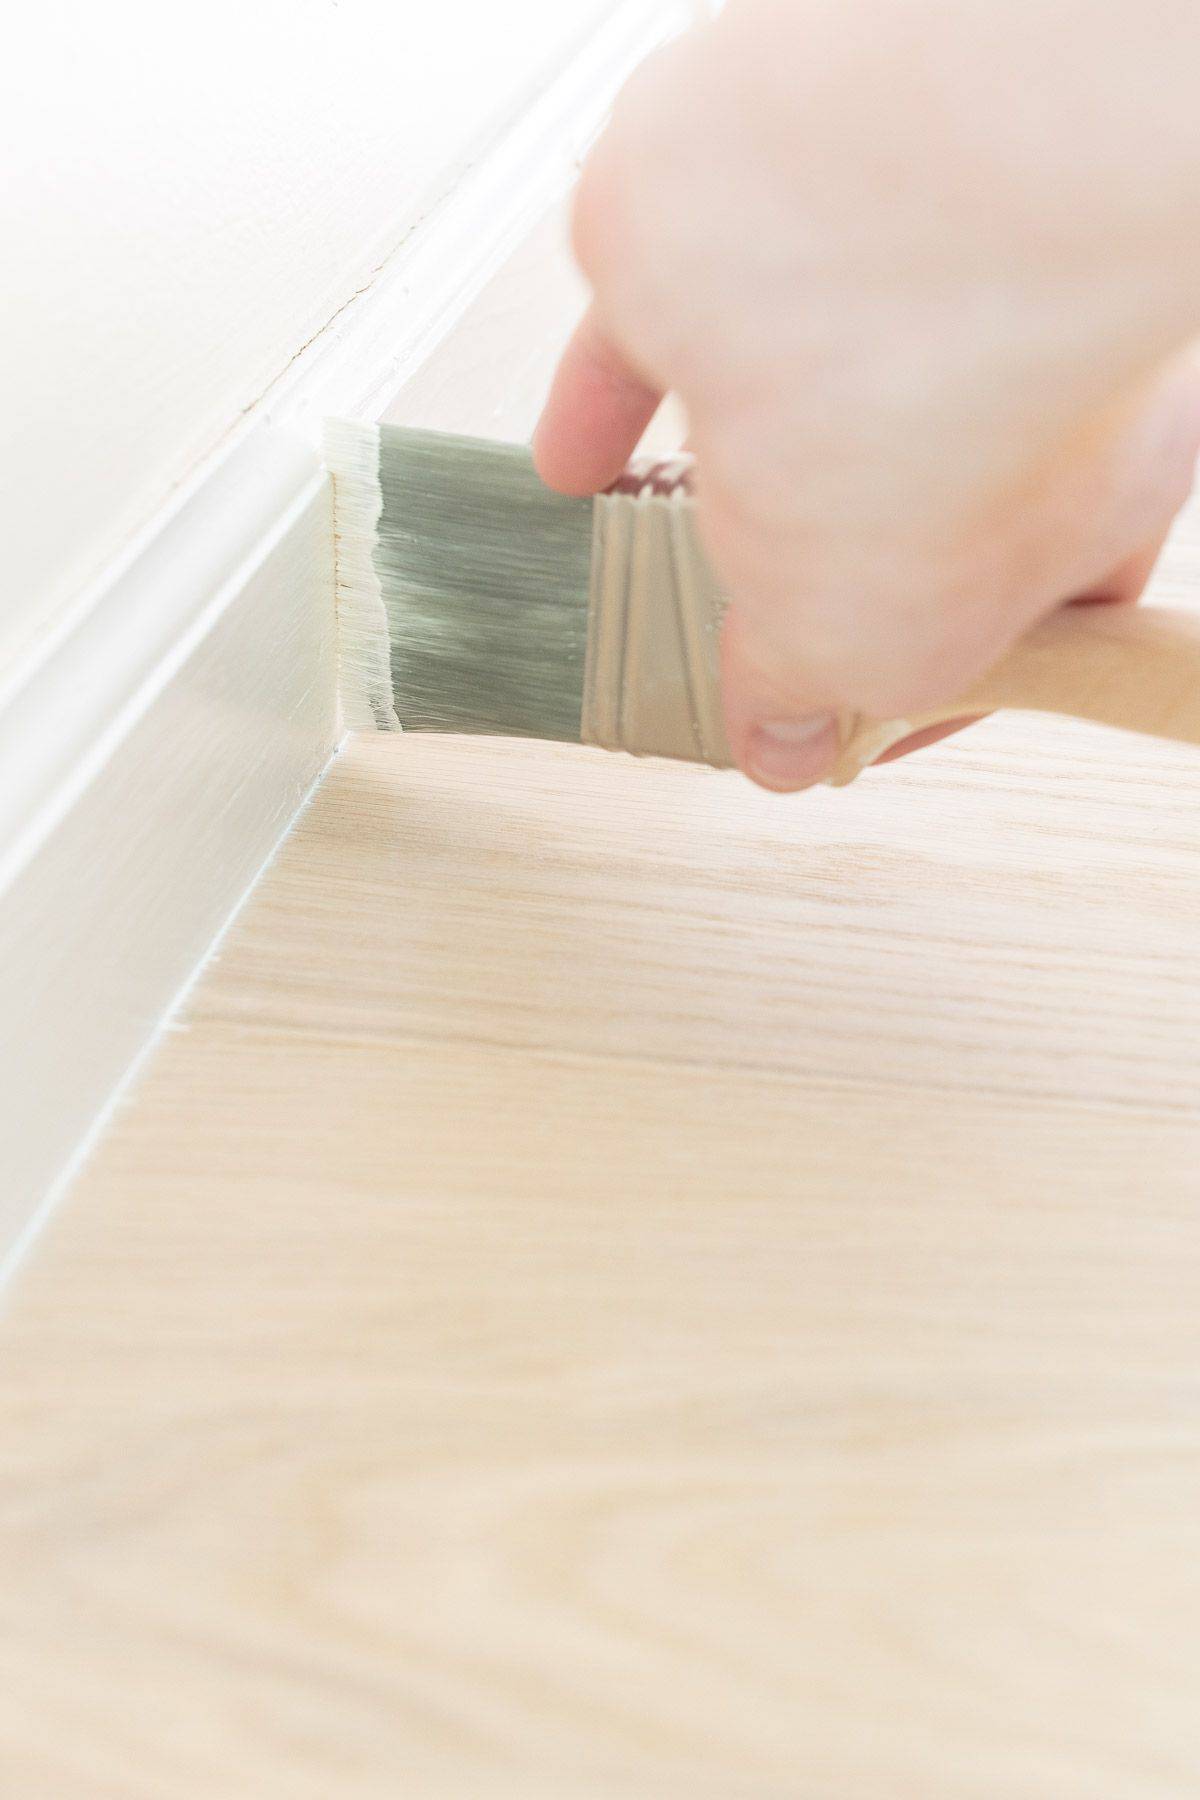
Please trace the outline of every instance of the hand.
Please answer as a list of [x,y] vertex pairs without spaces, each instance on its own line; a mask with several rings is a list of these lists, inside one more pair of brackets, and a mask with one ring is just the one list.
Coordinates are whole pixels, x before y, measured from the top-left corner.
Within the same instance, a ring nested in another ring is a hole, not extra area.
[[595,300],[562,362],[533,446],[542,477],[565,492],[594,492],[617,475],[667,389],[682,396],[697,458],[697,526],[732,598],[723,640],[723,689],[729,741],[740,766],[766,786],[792,789],[822,778],[835,754],[831,713],[845,709],[891,718],[964,689],[1039,617],[1074,596],[1136,597],[1170,520],[1188,495],[1200,440],[1200,380],[1185,356],[1200,310],[1200,132],[1194,100],[1200,29],[1163,2],[1087,7],[1033,0],[733,0],[721,18],[658,54],[629,85],[585,170],[576,201],[573,240]]

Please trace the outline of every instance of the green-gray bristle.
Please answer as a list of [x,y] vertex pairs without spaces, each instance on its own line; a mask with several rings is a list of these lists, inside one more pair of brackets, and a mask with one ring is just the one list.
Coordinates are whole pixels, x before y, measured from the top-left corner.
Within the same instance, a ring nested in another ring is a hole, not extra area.
[[375,560],[388,616],[396,709],[403,728],[579,740],[591,548],[591,502],[554,495],[537,478],[528,452],[517,447],[384,425],[380,430],[380,484],[383,496]]

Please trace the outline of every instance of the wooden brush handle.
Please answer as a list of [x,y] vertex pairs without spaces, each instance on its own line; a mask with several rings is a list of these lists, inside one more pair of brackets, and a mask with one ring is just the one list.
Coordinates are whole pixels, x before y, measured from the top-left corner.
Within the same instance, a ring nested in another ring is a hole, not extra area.
[[[731,762],[720,706],[717,643],[725,599],[695,534],[689,457],[635,463],[614,489],[596,498],[581,738],[603,747],[724,765]],[[840,721],[841,751],[831,782],[842,786],[899,741],[931,725],[1003,709],[1051,712],[1200,746],[1200,614],[1178,609],[1095,604],[1065,607],[1037,626],[969,690],[940,705],[915,710],[903,719],[881,720],[850,714]]]
[[1002,709],[1028,710],[1055,713],[1200,746],[1200,615],[1173,608],[1097,604],[1064,608],[1037,626],[968,691],[952,701],[915,711],[903,720],[875,721],[859,716],[847,721],[839,762],[831,779],[836,786],[846,783],[890,747],[912,733],[941,722]]

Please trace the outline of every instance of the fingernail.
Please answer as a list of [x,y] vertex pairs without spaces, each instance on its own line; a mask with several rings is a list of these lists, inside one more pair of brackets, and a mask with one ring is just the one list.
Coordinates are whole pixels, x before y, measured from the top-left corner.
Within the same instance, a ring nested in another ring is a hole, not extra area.
[[747,745],[748,772],[761,784],[778,791],[793,791],[812,785],[825,775],[835,759],[837,750],[836,722],[833,713],[819,713],[792,720],[771,721],[761,724],[752,732]]

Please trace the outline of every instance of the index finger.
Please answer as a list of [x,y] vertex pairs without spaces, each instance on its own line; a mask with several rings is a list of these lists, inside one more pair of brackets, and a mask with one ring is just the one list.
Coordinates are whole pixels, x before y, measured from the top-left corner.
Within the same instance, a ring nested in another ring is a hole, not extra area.
[[638,374],[604,332],[592,307],[578,325],[562,356],[533,439],[534,463],[545,484],[565,494],[586,495],[601,491],[619,476],[662,400],[662,393]]

